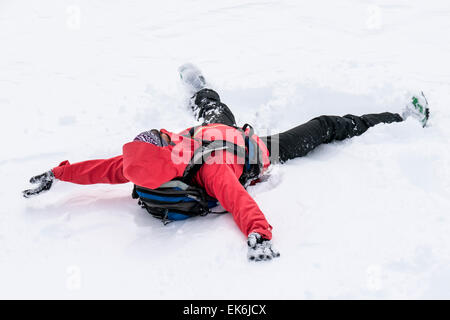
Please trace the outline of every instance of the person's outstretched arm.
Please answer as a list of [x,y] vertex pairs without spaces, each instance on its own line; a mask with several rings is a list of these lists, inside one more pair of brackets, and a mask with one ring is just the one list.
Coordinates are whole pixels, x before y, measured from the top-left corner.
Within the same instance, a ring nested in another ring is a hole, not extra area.
[[272,234],[272,227],[267,221],[264,215],[254,200],[240,183],[235,173],[231,167],[225,164],[204,164],[198,174],[198,179],[200,179],[207,193],[214,197],[218,200],[225,210],[231,213],[236,223],[241,230],[248,238],[248,247],[249,245],[248,258],[251,260],[266,260],[271,259],[280,255],[273,247],[271,242]]
[[45,173],[35,176],[30,179],[30,183],[39,184],[36,188],[23,191],[24,197],[30,197],[41,193],[50,189],[55,179],[68,182],[85,185],[90,184],[106,183],[107,184],[118,184],[130,182],[123,174],[123,157],[122,155],[107,159],[91,160],[70,164],[67,160],[62,162],[60,165]]
[[122,155],[107,159],[90,160],[71,164],[67,161],[62,162],[59,166],[52,169],[55,178],[64,181],[83,185],[103,183],[108,184],[118,184],[130,182],[123,174],[123,156]]

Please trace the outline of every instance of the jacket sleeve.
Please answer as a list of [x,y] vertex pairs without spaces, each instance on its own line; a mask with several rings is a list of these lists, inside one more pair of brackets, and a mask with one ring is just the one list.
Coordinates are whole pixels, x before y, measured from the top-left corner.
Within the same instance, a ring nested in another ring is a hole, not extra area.
[[252,232],[256,232],[262,235],[266,239],[270,240],[272,236],[272,227],[267,221],[264,215],[254,200],[240,183],[235,173],[231,167],[225,164],[212,164],[210,165],[204,164],[200,170],[197,177],[201,182],[208,194],[216,198],[224,208],[226,210],[231,213],[236,223],[244,234],[247,236]]
[[110,184],[115,184],[126,183],[130,181],[123,175],[123,161],[121,155],[109,159],[91,160],[70,164],[67,160],[62,162],[59,166],[52,169],[52,171],[55,177],[60,180],[84,185],[101,183]]

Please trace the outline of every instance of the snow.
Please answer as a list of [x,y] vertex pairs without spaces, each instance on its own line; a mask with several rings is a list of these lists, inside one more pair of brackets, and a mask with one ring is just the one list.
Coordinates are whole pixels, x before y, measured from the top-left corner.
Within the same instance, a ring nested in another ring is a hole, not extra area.
[[[0,174],[0,298],[294,299],[450,298],[450,111],[449,107],[450,5],[447,1],[389,0],[326,0],[313,2],[244,0],[215,1],[75,0],[0,1],[0,106],[2,112]],[[31,176],[42,173],[68,158],[71,162],[119,155],[122,145],[141,132],[155,127],[178,131],[195,123],[177,74],[177,67],[188,61],[195,63],[234,112],[239,123],[251,123],[260,135],[286,130],[321,114],[359,114],[388,111],[400,112],[405,102],[405,92],[424,90],[433,110],[429,128],[423,129],[413,118],[401,123],[374,127],[361,137],[320,147],[306,157],[273,167],[266,181],[249,189],[274,228],[274,245],[282,252],[280,258],[268,263],[248,263],[245,239],[229,215],[212,215],[164,225],[141,210],[131,198],[131,184],[81,186],[58,182],[50,192],[28,200],[20,195]]]

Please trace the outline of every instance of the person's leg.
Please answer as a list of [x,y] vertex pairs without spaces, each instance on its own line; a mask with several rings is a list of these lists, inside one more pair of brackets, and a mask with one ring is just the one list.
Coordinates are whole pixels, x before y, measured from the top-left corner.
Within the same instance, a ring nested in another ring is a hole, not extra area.
[[196,93],[192,100],[192,104],[191,106],[198,119],[203,118],[203,125],[214,123],[219,123],[231,126],[236,126],[235,118],[228,106],[221,102],[218,93],[211,89],[207,89],[205,88]]
[[261,138],[266,144],[269,149],[272,162],[284,162],[290,159],[304,156],[309,152],[321,144],[345,139],[360,135],[366,131],[371,127],[380,123],[386,123],[399,122],[403,121],[402,117],[398,114],[386,112],[378,114],[369,114],[361,116],[350,115],[346,115],[342,117],[334,116],[322,116],[315,118],[304,124],[298,126],[285,132],[275,135]]

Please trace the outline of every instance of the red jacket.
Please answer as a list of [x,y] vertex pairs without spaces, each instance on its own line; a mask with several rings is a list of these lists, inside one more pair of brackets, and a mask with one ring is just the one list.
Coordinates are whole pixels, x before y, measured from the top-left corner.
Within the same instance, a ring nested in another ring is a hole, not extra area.
[[[160,147],[140,141],[134,141],[123,145],[123,155],[108,159],[92,160],[71,164],[66,160],[52,170],[57,179],[79,184],[91,184],[102,183],[115,184],[131,182],[137,185],[153,189],[177,177],[181,177],[188,162],[199,142],[187,136],[189,129],[177,134],[172,133],[162,128],[161,132],[166,133],[171,139],[170,146]],[[267,239],[272,239],[272,228],[254,200],[240,183],[239,178],[243,171],[243,160],[232,153],[225,151],[215,151],[205,162],[195,176],[195,183],[204,188],[209,195],[217,199],[224,208],[233,215],[235,221],[241,230],[246,236],[252,232],[257,232]],[[197,127],[193,137],[205,140],[227,140],[242,146],[244,142],[241,131],[219,123],[201,127]],[[265,170],[269,165],[269,154],[266,146],[255,134],[253,136],[263,153],[263,161]]]

